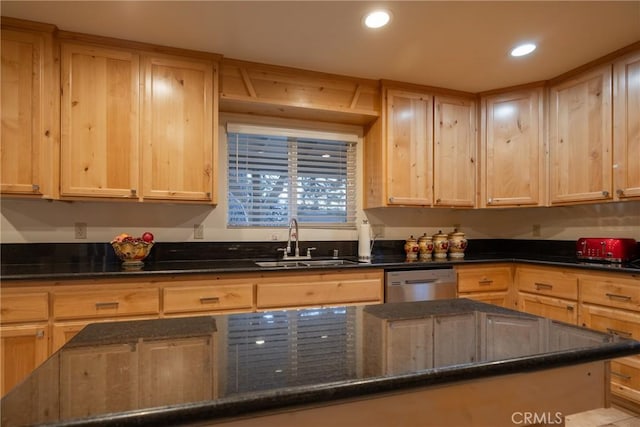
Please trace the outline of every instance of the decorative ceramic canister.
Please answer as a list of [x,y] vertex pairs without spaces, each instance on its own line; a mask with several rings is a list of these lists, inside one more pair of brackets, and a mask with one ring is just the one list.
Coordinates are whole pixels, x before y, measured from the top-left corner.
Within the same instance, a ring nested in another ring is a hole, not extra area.
[[418,239],[419,253],[419,260],[431,260],[434,247],[434,245],[431,237],[424,233],[425,234]]
[[418,243],[414,237],[410,235],[410,238],[406,240],[404,247],[404,248],[406,255],[406,259],[409,260],[417,260],[419,251],[419,247]]
[[449,245],[448,235],[444,234],[440,231],[432,236],[434,248],[434,258],[439,259],[446,258]]
[[464,252],[467,246],[467,240],[464,233],[454,229],[454,231],[448,235],[449,245],[449,256],[452,258],[460,258],[464,257]]

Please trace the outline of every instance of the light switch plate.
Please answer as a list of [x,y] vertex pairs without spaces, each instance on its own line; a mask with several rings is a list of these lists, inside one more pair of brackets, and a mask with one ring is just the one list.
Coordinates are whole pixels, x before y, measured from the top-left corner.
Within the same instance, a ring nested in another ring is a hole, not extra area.
[[75,239],[87,239],[87,223],[77,222],[74,225],[74,231]]

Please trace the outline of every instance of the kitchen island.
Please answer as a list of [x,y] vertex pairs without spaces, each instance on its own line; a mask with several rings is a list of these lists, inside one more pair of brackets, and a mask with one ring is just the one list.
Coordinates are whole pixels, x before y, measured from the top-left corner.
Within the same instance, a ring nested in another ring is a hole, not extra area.
[[2,425],[211,425],[265,426],[276,425],[398,425],[443,426],[526,425],[526,418],[558,425],[565,415],[608,405],[608,359],[640,353],[640,342],[465,299],[422,302],[274,311],[218,316],[189,317],[90,324],[1,400]]

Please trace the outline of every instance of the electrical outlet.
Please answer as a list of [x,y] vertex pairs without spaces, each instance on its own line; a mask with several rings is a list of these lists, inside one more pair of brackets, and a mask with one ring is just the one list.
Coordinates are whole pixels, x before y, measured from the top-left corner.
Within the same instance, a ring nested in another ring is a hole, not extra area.
[[204,239],[204,228],[203,224],[194,224],[194,239]]
[[541,235],[541,225],[539,224],[534,224],[532,227],[532,236],[535,237],[540,237]]
[[277,233],[273,233],[271,236],[271,240],[274,241],[278,241],[279,239],[279,235]]
[[75,239],[86,239],[87,237],[87,224],[78,222],[74,224],[74,229]]

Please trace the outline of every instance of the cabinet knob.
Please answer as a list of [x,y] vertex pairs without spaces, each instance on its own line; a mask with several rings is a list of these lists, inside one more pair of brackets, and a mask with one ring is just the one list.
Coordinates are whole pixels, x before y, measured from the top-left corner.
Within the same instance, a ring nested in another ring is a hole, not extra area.
[[44,330],[38,330],[36,333],[36,338],[44,338],[45,334]]
[[136,196],[137,192],[137,190],[135,189],[130,189],[131,196]]
[[624,194],[624,190],[622,189],[618,189],[617,188],[616,193],[619,196],[623,196]]
[[490,198],[487,200],[487,204],[492,204],[493,200],[494,199]]
[[40,186],[37,184],[32,184],[32,191],[37,192],[40,190]]
[[609,191],[604,190],[603,192],[602,190],[602,195],[605,197],[609,197],[609,193],[610,195]]

